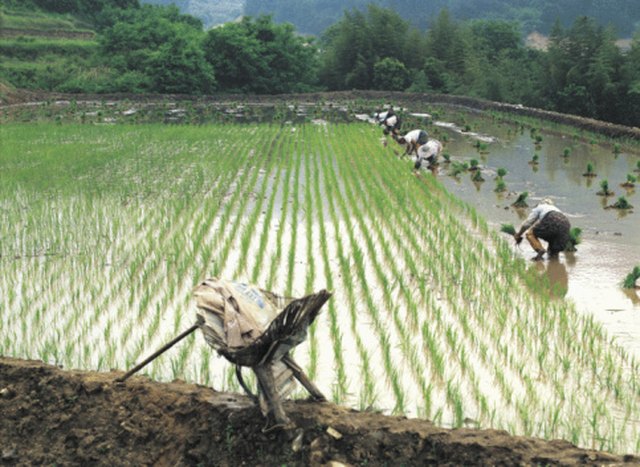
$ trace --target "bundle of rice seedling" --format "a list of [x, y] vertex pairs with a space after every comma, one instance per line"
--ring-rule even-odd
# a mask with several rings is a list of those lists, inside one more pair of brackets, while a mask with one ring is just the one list
[[504, 223], [501, 226], [500, 231], [508, 234], [514, 236], [516, 235], [516, 231], [513, 225], [514, 224]]
[[581, 228], [575, 227], [570, 229], [569, 236], [569, 240], [565, 249], [565, 251], [572, 252], [578, 251], [577, 250], [576, 246], [581, 243]]
[[528, 205], [526, 202], [526, 200], [528, 196], [528, 192], [525, 191], [520, 194], [516, 200], [512, 205], [513, 207], [522, 208], [528, 207]]
[[622, 284], [623, 288], [632, 289], [637, 287], [636, 284], [638, 280], [639, 278], [640, 280], [640, 266], [636, 266], [632, 271], [632, 272], [627, 275]]

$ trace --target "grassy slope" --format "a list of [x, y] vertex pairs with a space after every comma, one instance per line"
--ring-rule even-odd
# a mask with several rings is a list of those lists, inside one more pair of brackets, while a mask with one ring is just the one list
[[0, 60], [4, 64], [0, 69], [0, 79], [16, 87], [28, 89], [57, 89], [61, 84], [77, 75], [87, 72], [91, 67], [91, 58], [98, 46], [90, 25], [70, 15], [63, 15], [34, 11], [10, 9], [2, 6], [1, 15], [1, 22], [4, 33], [0, 39]]

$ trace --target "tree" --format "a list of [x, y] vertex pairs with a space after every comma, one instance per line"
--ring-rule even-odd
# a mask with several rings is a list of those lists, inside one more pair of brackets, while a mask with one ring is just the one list
[[221, 90], [229, 92], [260, 93], [282, 93], [307, 91], [313, 89], [317, 68], [317, 51], [312, 40], [296, 36], [293, 27], [289, 24], [275, 25], [270, 16], [262, 16], [254, 20], [247, 16], [239, 23], [229, 23], [209, 31], [203, 45], [207, 61], [214, 67]]
[[403, 63], [396, 59], [387, 57], [374, 64], [373, 84], [375, 89], [394, 91], [402, 91], [406, 89], [409, 83], [409, 72]]
[[105, 28], [99, 36], [100, 51], [117, 75], [112, 85], [115, 91], [130, 91], [132, 86], [137, 92], [163, 92], [197, 94], [211, 92], [215, 87], [215, 79], [212, 67], [205, 60], [201, 45], [203, 34], [201, 30], [196, 27], [194, 22], [180, 15], [176, 7], [161, 7], [145, 5], [141, 8], [129, 11], [123, 15], [110, 27]]
[[406, 82], [408, 74], [413, 74], [424, 62], [424, 42], [420, 33], [413, 28], [394, 11], [370, 4], [365, 12], [359, 10], [345, 11], [342, 19], [327, 30], [322, 38], [321, 45], [323, 52], [320, 79], [322, 83], [330, 89], [368, 89], [381, 86], [382, 82], [375, 82], [375, 65], [386, 59], [392, 59], [403, 65], [402, 76], [397, 79], [396, 88], [400, 82]]

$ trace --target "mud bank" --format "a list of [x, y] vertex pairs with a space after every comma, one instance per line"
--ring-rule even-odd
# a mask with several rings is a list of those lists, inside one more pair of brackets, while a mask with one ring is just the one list
[[580, 449], [565, 441], [545, 441], [540, 439], [509, 436], [505, 431], [464, 429], [450, 430], [437, 427], [427, 421], [353, 411], [330, 403], [286, 402], [286, 410], [300, 429], [297, 442], [283, 432], [262, 434], [262, 417], [246, 397], [181, 382], [159, 383], [137, 376], [121, 385], [113, 382], [122, 372], [102, 373], [64, 370], [35, 361], [0, 358], [0, 465], [150, 465], [324, 465], [332, 461], [353, 465], [572, 465], [639, 464], [640, 458]]

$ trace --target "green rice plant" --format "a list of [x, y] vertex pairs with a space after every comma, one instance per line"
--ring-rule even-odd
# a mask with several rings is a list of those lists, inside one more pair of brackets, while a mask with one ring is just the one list
[[588, 163], [586, 168], [586, 172], [582, 174], [584, 175], [582, 176], [589, 177], [594, 177], [598, 175], [594, 172], [594, 167], [592, 163]]
[[636, 169], [635, 167], [634, 172], [640, 172], [640, 161], [639, 159], [636, 163]]
[[504, 178], [505, 175], [506, 177], [507, 171], [505, 168], [498, 168], [497, 171], [497, 178], [501, 179]]
[[459, 162], [456, 161], [451, 164], [451, 168], [449, 174], [451, 176], [456, 177], [462, 173], [468, 170], [468, 166], [467, 163]]
[[516, 200], [511, 206], [518, 208], [525, 208], [529, 206], [526, 202], [526, 200], [528, 196], [528, 191], [527, 193], [526, 191], [519, 194]]
[[514, 235], [516, 234], [516, 231], [513, 225], [514, 224], [506, 223], [502, 223], [500, 229], [501, 232], [506, 233], [513, 236]]
[[482, 176], [482, 174], [480, 170], [477, 170], [472, 173], [471, 180], [474, 182], [480, 183], [485, 181], [485, 180]]
[[609, 186], [608, 181], [605, 179], [600, 182], [600, 185], [601, 189], [599, 192], [595, 193], [600, 196], [612, 196], [615, 194], [609, 188]]
[[529, 162], [530, 165], [538, 165], [539, 163], [539, 155], [536, 153], [534, 153], [531, 160]]
[[640, 278], [640, 266], [635, 266], [631, 272], [626, 276], [622, 283], [622, 287], [628, 289], [632, 289], [637, 288], [637, 283]]
[[496, 185], [494, 191], [497, 193], [501, 193], [506, 191], [507, 190], [506, 183], [501, 179], [497, 179], [496, 181]]
[[[443, 152], [443, 163], [447, 164], [451, 162], [451, 157], [449, 153], [447, 152]], [[640, 160], [639, 163], [640, 164]], [[640, 169], [640, 165], [639, 166]]]
[[469, 163], [469, 167], [468, 170], [472, 171], [476, 171], [479, 170], [478, 161], [477, 159], [471, 159]]
[[563, 150], [562, 156], [565, 158], [568, 158], [572, 152], [570, 147], [565, 147]]
[[636, 180], [637, 182], [637, 177], [634, 175], [629, 173], [626, 177], [626, 181], [620, 185], [623, 187], [628, 188], [633, 188], [635, 185]]
[[633, 209], [633, 207], [624, 196], [620, 196], [616, 202], [609, 207], [622, 210], [628, 210]]
[[620, 143], [614, 143], [613, 148], [613, 154], [618, 155], [621, 153], [621, 147]]
[[577, 245], [581, 243], [581, 238], [582, 230], [578, 227], [574, 227], [570, 229], [569, 236], [569, 240], [566, 247], [565, 246], [565, 251], [569, 252], [573, 252], [577, 251]]

